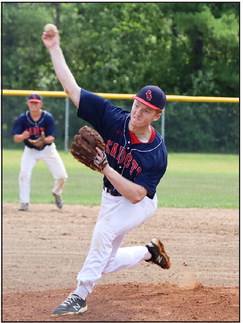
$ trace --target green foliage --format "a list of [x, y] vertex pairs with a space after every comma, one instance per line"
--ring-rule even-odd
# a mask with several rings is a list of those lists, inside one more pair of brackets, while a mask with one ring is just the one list
[[[196, 154], [169, 154], [169, 160], [167, 172], [159, 184], [157, 192], [159, 201], [159, 206], [170, 207], [188, 207], [211, 208], [239, 208], [239, 159], [237, 155]], [[101, 200], [102, 182], [102, 175], [93, 171], [79, 163], [69, 154], [61, 152], [60, 154], [66, 167], [69, 177], [66, 183], [63, 193], [64, 204], [99, 205]], [[3, 202], [18, 203], [18, 176], [20, 164], [20, 160], [22, 152], [13, 150], [3, 150]], [[33, 169], [31, 184], [31, 203], [54, 203], [51, 192], [53, 185], [53, 180], [46, 166], [43, 162], [39, 162]]]
[[155, 84], [161, 86], [168, 94], [216, 96], [239, 96], [239, 3], [210, 3], [205, 2], [193, 3], [78, 3], [10, 3], [2, 3], [3, 75], [2, 84], [3, 88], [20, 89], [61, 90], [61, 86], [57, 80], [48, 54], [41, 41], [41, 35], [44, 25], [49, 22], [55, 22], [60, 30], [62, 47], [68, 63], [79, 85], [96, 92], [134, 93], [142, 86], [146, 84]]
[[[169, 152], [201, 152], [224, 153], [239, 153], [239, 135], [240, 131], [239, 118], [239, 105], [227, 103], [168, 102], [165, 111], [165, 140]], [[3, 96], [2, 101], [2, 113], [3, 117], [2, 130], [3, 147], [6, 149], [22, 149], [23, 143], [17, 144], [13, 142], [11, 131], [15, 120], [19, 114], [27, 110], [27, 106], [25, 102], [26, 97]], [[56, 141], [57, 147], [62, 150], [64, 149], [65, 130], [65, 99], [61, 98], [44, 97], [44, 109], [54, 115], [57, 134]], [[68, 130], [69, 136], [68, 145], [70, 145], [79, 128], [85, 125], [84, 121], [77, 117], [77, 111], [70, 99], [69, 101], [69, 123]], [[112, 100], [112, 103], [125, 108], [129, 111], [131, 107], [131, 100]], [[153, 125], [160, 134], [161, 131], [161, 120], [153, 123]]]
[[170, 102], [166, 110], [165, 136], [166, 144], [169, 150], [175, 152], [198, 152], [239, 153], [239, 105], [226, 103], [208, 103], [186, 102]]
[[[204, 2], [166, 3], [128, 3], [120, 2], [116, 3], [100, 2], [84, 3], [80, 2], [24, 3], [4, 2], [2, 6], [2, 72], [2, 88], [9, 89], [49, 90], [63, 90], [54, 72], [49, 54], [42, 43], [41, 36], [44, 24], [51, 22], [57, 24], [61, 35], [61, 44], [68, 64], [80, 86], [94, 92], [135, 93], [143, 86], [147, 84], [159, 85], [168, 94], [210, 96], [239, 97], [239, 3], [230, 2], [220, 3]], [[170, 151], [187, 151], [238, 153], [239, 145], [239, 105], [232, 105], [227, 108], [223, 105], [201, 104], [169, 102], [166, 108], [166, 142]], [[12, 126], [15, 118], [26, 109], [25, 98], [3, 98], [3, 135], [5, 148], [16, 147], [10, 136]], [[56, 119], [60, 148], [64, 138], [64, 102], [54, 99], [45, 98], [45, 105]], [[84, 122], [76, 117], [76, 111], [70, 106], [70, 139]], [[122, 101], [120, 105], [129, 109], [130, 101]], [[154, 125], [160, 132], [160, 123]]]
[[41, 41], [41, 36], [43, 27], [48, 21], [52, 19], [49, 10], [50, 5], [45, 5], [40, 4], [37, 6], [30, 3], [4, 3], [2, 7], [4, 15], [2, 28], [3, 50], [3, 80], [4, 88], [11, 89], [39, 89], [42, 81], [43, 75], [42, 67], [45, 63], [43, 55], [44, 51]]

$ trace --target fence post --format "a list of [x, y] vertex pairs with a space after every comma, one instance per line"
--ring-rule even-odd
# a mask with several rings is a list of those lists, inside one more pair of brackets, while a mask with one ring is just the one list
[[165, 108], [162, 113], [161, 122], [161, 135], [164, 139], [165, 137]]
[[69, 99], [67, 96], [65, 99], [65, 130], [64, 147], [64, 151], [67, 152], [68, 152], [68, 147], [69, 131]]

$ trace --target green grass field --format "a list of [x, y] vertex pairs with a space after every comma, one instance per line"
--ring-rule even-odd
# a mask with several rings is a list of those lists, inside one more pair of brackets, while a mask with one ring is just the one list
[[[205, 208], [239, 208], [239, 156], [235, 155], [199, 154], [169, 154], [169, 160], [167, 172], [159, 184], [157, 191], [160, 207], [179, 207], [188, 208], [192, 207]], [[62, 158], [66, 167], [69, 177], [63, 192], [63, 199], [65, 204], [99, 205], [101, 200], [102, 180], [102, 175], [89, 169], [76, 161], [70, 153], [59, 152]], [[2, 154], [3, 166], [2, 170], [3, 180], [3, 202], [14, 203], [19, 202], [18, 193], [18, 176], [22, 151], [12, 150], [3, 150]], [[51, 194], [53, 183], [52, 176], [44, 163], [40, 160], [34, 168], [32, 175], [31, 186], [31, 203], [53, 203], [53, 198]]]

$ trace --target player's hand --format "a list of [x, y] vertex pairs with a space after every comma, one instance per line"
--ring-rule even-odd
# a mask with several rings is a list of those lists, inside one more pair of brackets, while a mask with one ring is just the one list
[[59, 32], [56, 26], [55, 25], [51, 25], [51, 29], [48, 31], [43, 31], [42, 36], [42, 40], [46, 48], [49, 50], [55, 47], [56, 46], [60, 46], [60, 41]]
[[104, 161], [104, 159], [106, 160], [107, 164], [102, 171], [99, 171], [103, 174], [105, 174], [105, 170], [108, 166], [109, 168], [109, 164], [108, 164], [106, 155], [103, 151], [102, 153], [102, 150], [97, 147], [96, 146], [97, 154], [95, 157], [94, 163], [99, 165], [100, 164]]
[[26, 130], [22, 133], [23, 139], [28, 139], [30, 136], [30, 132], [27, 130]]
[[40, 136], [36, 139], [32, 140], [34, 139], [28, 139], [29, 143], [30, 143], [36, 147], [43, 147], [45, 144], [45, 132], [43, 131], [42, 130]]

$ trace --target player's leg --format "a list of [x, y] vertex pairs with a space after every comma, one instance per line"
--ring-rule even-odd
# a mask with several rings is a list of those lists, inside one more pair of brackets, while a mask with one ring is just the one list
[[137, 265], [145, 260], [149, 260], [151, 257], [151, 255], [149, 251], [146, 246], [130, 246], [132, 247], [128, 247], [118, 248], [117, 252], [110, 259], [107, 265], [104, 270], [103, 274], [105, 274], [117, 271]]
[[[19, 192], [20, 202], [25, 205], [26, 204], [28, 205], [30, 201], [30, 182], [33, 168], [35, 165], [37, 161], [36, 154], [36, 150], [25, 147], [23, 154], [21, 158], [20, 172], [19, 175]], [[20, 208], [21, 210], [25, 210], [24, 208]]]
[[157, 206], [157, 199], [151, 200], [147, 198], [136, 204], [131, 203], [122, 197], [114, 197], [104, 192], [102, 198], [102, 203], [98, 220], [97, 221], [93, 235], [89, 252], [82, 268], [77, 277], [78, 281], [82, 283], [78, 285], [79, 291], [76, 290], [84, 300], [88, 294], [92, 292], [94, 285], [104, 272], [107, 272], [106, 267], [110, 267], [109, 271], [120, 270], [116, 267], [122, 268], [129, 267], [139, 263], [143, 260], [148, 259], [150, 256], [147, 247], [138, 247], [136, 254], [126, 253], [122, 259], [120, 258], [119, 263], [116, 263], [115, 256], [120, 245], [127, 232], [128, 232], [142, 223], [150, 217], [154, 212]]
[[[169, 269], [171, 265], [169, 257], [165, 250], [163, 243], [158, 238], [154, 238], [145, 246], [137, 246], [125, 247], [121, 248], [120, 246], [125, 237], [127, 231], [121, 228], [121, 232], [112, 243], [113, 247], [109, 261], [104, 269], [103, 274], [118, 271], [122, 269], [131, 267], [140, 263], [144, 261], [149, 261], [156, 264], [164, 269]], [[146, 215], [151, 216], [157, 208], [157, 197], [155, 196], [153, 200], [146, 197], [142, 202], [142, 206]], [[129, 220], [131, 220], [131, 225], [133, 226], [134, 217], [137, 218], [136, 213], [142, 218], [141, 205], [137, 204], [131, 210], [131, 213], [126, 206], [126, 211], [129, 215], [128, 218], [124, 217], [126, 225], [129, 225]], [[136, 226], [143, 222], [134, 225]], [[132, 227], [128, 230], [132, 229]]]
[[118, 248], [116, 253], [110, 259], [103, 273], [103, 274], [107, 274], [113, 272], [118, 271], [122, 269], [131, 267], [137, 265], [145, 260], [145, 261], [154, 263], [164, 269], [169, 269], [171, 265], [170, 259], [168, 255], [165, 250], [163, 243], [157, 238], [153, 238], [150, 243], [145, 246], [135, 246]]
[[68, 177], [64, 164], [58, 152], [57, 152], [55, 144], [53, 143], [52, 145], [48, 146], [47, 145], [43, 151], [41, 151], [42, 155], [42, 159], [46, 164], [53, 177], [55, 181], [54, 187], [53, 188], [53, 192], [57, 194], [61, 194], [66, 180]]
[[[137, 246], [125, 247], [121, 248], [120, 246], [125, 237], [126, 233], [127, 232], [119, 234], [113, 242], [113, 249], [109, 261], [106, 266], [103, 273], [106, 274], [112, 272], [118, 271], [122, 269], [131, 267], [151, 258], [151, 254], [146, 246]], [[157, 207], [157, 198], [155, 195], [154, 201], [146, 197], [143, 201], [143, 210], [145, 213], [148, 209], [147, 215], [151, 216], [155, 211]], [[141, 210], [139, 205], [139, 209], [136, 211], [141, 215]]]
[[57, 151], [54, 142], [51, 146], [46, 146], [44, 150], [42, 152], [42, 159], [46, 164], [54, 179], [54, 185], [52, 190], [53, 196], [54, 194], [56, 204], [58, 208], [61, 208], [63, 205], [60, 195], [62, 193], [65, 182], [68, 177], [64, 164], [58, 152]]
[[[155, 198], [152, 203], [145, 203], [141, 202], [134, 205], [122, 197], [114, 197], [104, 192], [103, 192], [101, 208], [94, 231], [89, 252], [82, 269], [77, 276], [78, 284], [76, 290], [61, 304], [54, 310], [53, 314], [71, 314], [74, 312], [84, 311], [87, 309], [86, 302], [87, 295], [92, 292], [94, 286], [97, 281], [105, 271], [106, 267], [109, 272], [122, 267], [121, 260], [118, 266], [115, 260], [117, 251], [126, 233], [140, 224], [150, 217], [154, 212], [157, 206], [157, 199]], [[128, 267], [144, 260], [149, 259], [149, 254], [145, 247], [142, 247], [137, 253], [136, 257], [133, 256], [129, 258], [127, 254], [123, 258], [122, 262], [126, 262], [126, 266]], [[110, 265], [110, 270], [108, 269]]]

